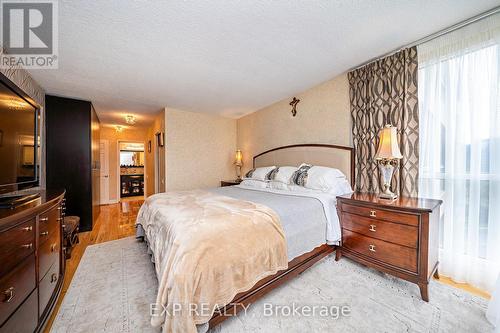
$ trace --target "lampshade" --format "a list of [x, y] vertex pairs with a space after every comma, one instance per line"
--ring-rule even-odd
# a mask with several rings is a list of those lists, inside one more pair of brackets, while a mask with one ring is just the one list
[[235, 159], [235, 165], [240, 166], [243, 164], [242, 159], [242, 154], [241, 150], [237, 150], [236, 152]]
[[397, 128], [390, 125], [386, 125], [380, 132], [379, 136], [380, 140], [377, 152], [375, 156], [376, 160], [387, 159], [400, 159], [403, 157], [400, 151], [398, 144], [397, 135]]

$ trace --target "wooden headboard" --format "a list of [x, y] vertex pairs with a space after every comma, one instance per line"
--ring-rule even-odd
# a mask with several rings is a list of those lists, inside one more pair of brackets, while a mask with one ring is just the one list
[[345, 146], [325, 144], [298, 144], [279, 147], [263, 152], [253, 157], [253, 168], [258, 167], [274, 165], [279, 166], [298, 166], [302, 163], [308, 163], [314, 165], [330, 167], [336, 168], [343, 172], [353, 187], [355, 174], [354, 167], [354, 148]]

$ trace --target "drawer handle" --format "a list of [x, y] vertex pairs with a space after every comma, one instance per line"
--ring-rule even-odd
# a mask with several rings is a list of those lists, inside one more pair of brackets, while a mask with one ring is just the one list
[[14, 297], [14, 287], [11, 287], [9, 288], [3, 292], [4, 296], [4, 300], [3, 301], [4, 303], [8, 303], [11, 302]]
[[40, 235], [42, 236], [46, 236], [50, 233], [47, 231], [43, 231], [45, 232], [41, 232]]
[[33, 229], [33, 227], [31, 226], [27, 226], [29, 227], [23, 227], [21, 230], [28, 232], [32, 231]]
[[371, 224], [369, 230], [369, 231], [373, 232], [376, 232], [376, 226], [377, 225]]
[[376, 252], [375, 247], [375, 245], [371, 245], [370, 243], [369, 247], [369, 251], [374, 252]]
[[48, 217], [42, 217], [44, 218], [40, 218], [40, 222], [44, 222], [48, 221]]
[[33, 247], [33, 243], [28, 243], [30, 244], [25, 244], [21, 245], [21, 248], [30, 249], [34, 248]]
[[50, 283], [52, 283], [56, 281], [57, 281], [57, 274], [55, 273], [54, 272], [51, 276]]
[[376, 211], [372, 210], [370, 212], [370, 217], [376, 217]]

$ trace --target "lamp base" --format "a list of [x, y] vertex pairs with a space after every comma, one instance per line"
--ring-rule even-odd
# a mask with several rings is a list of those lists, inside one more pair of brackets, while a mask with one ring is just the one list
[[394, 166], [397, 162], [397, 160], [391, 160], [385, 159], [380, 161], [380, 169], [382, 174], [383, 182], [383, 189], [378, 196], [382, 199], [394, 200], [398, 197], [395, 193], [391, 191], [390, 187], [394, 171]]
[[394, 193], [390, 192], [390, 193], [381, 192], [379, 195], [379, 198], [389, 200], [393, 200], [397, 198], [398, 196]]

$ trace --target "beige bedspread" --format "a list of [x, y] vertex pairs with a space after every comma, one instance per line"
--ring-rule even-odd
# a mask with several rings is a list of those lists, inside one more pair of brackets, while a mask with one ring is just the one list
[[143, 226], [153, 254], [159, 283], [159, 288], [151, 322], [153, 326], [163, 325], [163, 332], [196, 332], [196, 325], [208, 322], [212, 315], [212, 309], [229, 303], [237, 293], [250, 289], [257, 281], [278, 271], [287, 268], [288, 262], [285, 236], [277, 214], [266, 206], [215, 194], [200, 190], [157, 194], [147, 199], [138, 214], [137, 223]]

